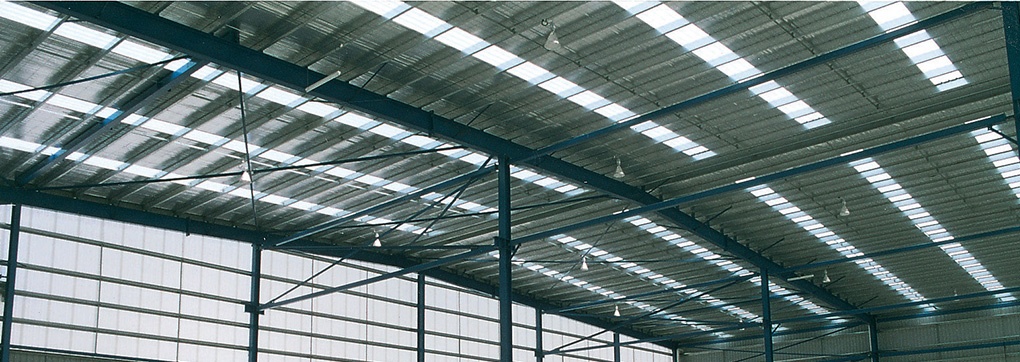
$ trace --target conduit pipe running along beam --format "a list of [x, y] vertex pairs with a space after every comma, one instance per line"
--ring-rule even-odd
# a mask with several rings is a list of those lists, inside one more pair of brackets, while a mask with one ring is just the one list
[[[319, 79], [322, 75], [304, 68], [124, 4], [115, 3], [68, 2], [35, 2], [35, 4], [196, 57], [201, 58], [292, 89], [303, 89], [307, 84], [297, 82], [303, 79]], [[344, 104], [348, 107], [391, 121], [412, 129], [423, 131], [490, 154], [509, 157], [511, 163], [529, 157], [528, 165], [579, 184], [645, 205], [662, 201], [649, 193], [606, 176], [548, 156], [535, 157], [536, 151], [526, 147], [389, 98], [346, 83], [334, 81], [323, 85], [313, 91], [311, 95], [327, 100]], [[685, 213], [675, 209], [658, 211], [663, 217], [758, 267], [774, 271], [782, 270], [781, 266]], [[808, 281], [795, 281], [790, 284], [836, 309], [849, 310], [856, 307], [826, 290]], [[315, 234], [311, 232], [294, 235], [283, 240], [288, 241]], [[955, 11], [958, 17], [967, 11]], [[324, 231], [329, 227], [312, 229]]]
[[[138, 210], [103, 204], [67, 197], [20, 189], [0, 186], [0, 203], [22, 204], [25, 206], [34, 207], [157, 228], [189, 234], [201, 235], [247, 243], [254, 243], [274, 236], [249, 230]], [[420, 272], [430, 277], [448, 283], [477, 291], [486, 295], [495, 295], [499, 292], [495, 286], [441, 269], [434, 268]], [[397, 255], [382, 254], [366, 251], [357, 254], [349, 259], [359, 261], [404, 268], [420, 265], [419, 261]], [[346, 256], [345, 252], [319, 248], [330, 244], [305, 239], [294, 241], [294, 245], [313, 247], [313, 254], [331, 258], [338, 258]], [[514, 294], [512, 299], [518, 303], [541, 309], [553, 309], [559, 306], [521, 294]], [[610, 328], [616, 325], [599, 318], [574, 316], [568, 318], [602, 328]], [[636, 339], [651, 338], [651, 335], [628, 328], [620, 328], [620, 332]], [[662, 341], [656, 344], [669, 349], [674, 344]], [[480, 247], [492, 247], [485, 245]]]

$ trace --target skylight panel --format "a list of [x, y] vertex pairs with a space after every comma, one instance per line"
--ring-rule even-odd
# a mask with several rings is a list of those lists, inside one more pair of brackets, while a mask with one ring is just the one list
[[665, 4], [660, 4], [636, 15], [640, 19], [661, 33], [666, 33], [675, 29], [688, 23], [685, 19]]
[[353, 112], [348, 112], [343, 115], [334, 119], [334, 121], [342, 123], [355, 128], [362, 128], [369, 125], [376, 123], [375, 121], [371, 119]]
[[453, 27], [434, 38], [446, 45], [463, 52], [469, 54], [473, 53], [490, 45], [490, 44], [482, 39], [459, 28]]
[[[940, 92], [968, 84], [968, 82], [944, 53], [936, 42], [929, 36], [927, 32], [922, 30], [896, 39], [895, 42], [908, 57]], [[859, 2], [878, 25], [887, 32], [895, 28], [915, 22], [915, 19], [903, 2], [895, 2], [879, 7], [869, 3]], [[925, 63], [934, 59], [940, 59], [934, 63]]]
[[189, 129], [185, 127], [154, 119], [150, 119], [143, 123], [141, 127], [171, 135], [185, 134], [183, 133], [189, 130]]
[[[882, 192], [884, 196], [896, 205], [910, 220], [913, 225], [933, 242], [940, 242], [952, 240], [953, 236], [913, 198], [904, 199], [900, 196], [906, 193], [898, 192]], [[940, 244], [939, 246], [942, 250], [987, 290], [994, 291], [1001, 289], [1001, 284], [979, 263], [973, 261], [970, 253], [959, 243]], [[1004, 302], [1017, 300], [1008, 293], [995, 294], [998, 299]], [[874, 162], [877, 167], [877, 162], [870, 158], [852, 162], [850, 166], [858, 166]], [[871, 170], [889, 176], [880, 166]], [[876, 183], [869, 180], [877, 189]], [[893, 197], [901, 201], [892, 201]]]
[[[852, 258], [861, 253], [858, 249], [838, 236], [820, 222], [802, 211], [802, 216], [792, 218], [790, 213], [784, 213], [785, 217], [795, 223], [810, 234], [815, 237], [846, 258]], [[909, 300], [916, 301], [927, 300], [920, 293], [904, 283], [897, 277], [876, 262], [869, 258], [864, 261], [857, 259], [857, 265]], [[777, 200], [781, 200], [783, 204], [792, 205], [788, 200], [778, 194], [766, 185], [759, 185], [746, 190], [761, 201], [771, 206], [777, 205]], [[900, 284], [906, 286], [897, 289]]]
[[738, 56], [731, 51], [728, 47], [718, 42], [715, 42], [710, 44], [693, 50], [692, 52], [711, 66], [715, 67], [721, 64], [738, 58]]
[[[238, 85], [237, 74], [232, 72], [225, 72], [211, 82], [238, 92]], [[261, 83], [247, 78], [248, 77], [241, 77], [241, 85], [244, 93], [249, 93], [258, 88], [265, 87]]]
[[189, 132], [185, 133], [182, 137], [210, 145], [218, 145], [224, 143], [229, 140], [227, 138], [212, 134], [207, 132], [196, 130], [192, 130]]
[[383, 123], [382, 123], [368, 130], [370, 132], [375, 134], [393, 139], [398, 140], [410, 135], [410, 133], [400, 128], [396, 127]]
[[105, 49], [114, 43], [118, 38], [100, 31], [94, 30], [77, 23], [65, 22], [60, 25], [54, 32], [54, 34], [96, 47], [101, 49]]
[[869, 14], [879, 25], [881, 27], [886, 31], [914, 22], [916, 20], [911, 13], [902, 2], [895, 2], [880, 8], [875, 9], [870, 11]]
[[507, 72], [532, 84], [537, 84], [555, 77], [556, 76], [543, 68], [529, 61], [526, 61], [507, 70]]
[[590, 110], [598, 108], [608, 104], [609, 101], [595, 93], [589, 90], [587, 90], [571, 96], [567, 99], [577, 104]]
[[0, 17], [1, 17], [44, 31], [48, 30], [60, 20], [56, 17], [5, 1], [0, 1]]
[[756, 68], [744, 59], [736, 59], [729, 62], [718, 66], [717, 69], [724, 73], [730, 78], [734, 80], [739, 81], [762, 73]]
[[595, 112], [611, 120], [616, 122], [620, 122], [631, 118], [637, 115], [637, 114], [624, 107], [621, 106], [615, 103], [611, 103], [603, 107], [596, 109]]
[[675, 42], [688, 49], [694, 49], [714, 42], [714, 39], [694, 24], [689, 24], [666, 34], [665, 35]]
[[58, 94], [55, 94], [45, 103], [82, 113], [90, 113], [95, 110], [98, 106], [97, 104]]
[[949, 58], [945, 56], [936, 58], [917, 64], [918, 68], [928, 77], [931, 78], [943, 74], [954, 71], [955, 68]]
[[400, 1], [388, 0], [353, 0], [352, 3], [367, 10], [377, 14], [387, 19], [391, 18], [410, 8], [410, 6]]
[[297, 104], [297, 103], [306, 101], [307, 99], [284, 89], [274, 86], [270, 86], [255, 95], [257, 97], [268, 100], [278, 104], [291, 106]]
[[496, 45], [491, 45], [480, 51], [473, 53], [472, 56], [493, 66], [502, 71], [524, 62], [524, 60]]
[[913, 62], [918, 63], [943, 55], [942, 51], [935, 41], [931, 39], [927, 39], [927, 40], [902, 48], [902, 50]]
[[573, 82], [558, 76], [549, 80], [539, 84], [540, 87], [561, 97], [565, 98], [585, 90]]
[[367, 174], [363, 175], [353, 180], [359, 182], [369, 185], [373, 186], [386, 181], [386, 180], [378, 177]]
[[130, 165], [127, 163], [101, 157], [97, 157], [93, 156], [85, 159], [84, 163], [90, 165], [102, 168], [111, 170], [118, 171]]
[[452, 27], [452, 26], [441, 19], [416, 8], [413, 7], [392, 19], [395, 22], [430, 38]]
[[437, 147], [441, 142], [431, 138], [423, 136], [417, 135], [411, 135], [411, 136], [404, 138], [402, 142], [424, 149], [433, 149]]
[[305, 102], [297, 107], [297, 109], [305, 112], [311, 114], [316, 115], [320, 117], [326, 117], [340, 110], [333, 106], [318, 102]]
[[136, 165], [131, 165], [124, 169], [123, 172], [130, 173], [135, 175], [142, 176], [148, 178], [155, 178], [164, 173], [159, 170], [135, 164]]
[[170, 54], [138, 43], [130, 40], [124, 40], [111, 50], [114, 53], [122, 55], [129, 58], [137, 60], [144, 63], [154, 63], [162, 61], [170, 57]]
[[[742, 58], [725, 45], [718, 41], [693, 23], [689, 23], [665, 34], [669, 38], [733, 80], [738, 82], [763, 73], [747, 60]], [[830, 123], [828, 119], [784, 88], [780, 87], [775, 81], [769, 81], [750, 88], [751, 92], [760, 96], [768, 94], [762, 98], [774, 107], [778, 107], [786, 115], [808, 129], [814, 128]], [[656, 29], [662, 21], [655, 18], [638, 16], [642, 21]], [[714, 155], [712, 151], [705, 151], [693, 156], [696, 160]], [[766, 93], [777, 89], [781, 90], [771, 94]]]

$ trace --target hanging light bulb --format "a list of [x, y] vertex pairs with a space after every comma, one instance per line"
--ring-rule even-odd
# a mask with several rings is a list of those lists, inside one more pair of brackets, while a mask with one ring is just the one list
[[825, 270], [823, 276], [822, 282], [825, 283], [830, 283], [831, 281], [831, 280], [828, 274], [827, 270]]
[[374, 247], [380, 247], [382, 246], [380, 237], [378, 233], [379, 232], [375, 232], [375, 238], [372, 245]]
[[613, 172], [613, 177], [619, 179], [624, 178], [626, 175], [622, 167], [621, 159], [618, 157], [616, 157], [616, 168], [614, 174]]
[[620, 317], [621, 315], [618, 305], [616, 306], [614, 306], [614, 314], [612, 314], [616, 317]]
[[842, 205], [839, 212], [839, 216], [845, 217], [850, 215], [850, 212], [848, 208], [845, 200], [840, 200], [842, 201]]
[[253, 180], [250, 172], [246, 166], [242, 166], [242, 172], [240, 176], [240, 179], [242, 182], [251, 183]]
[[586, 261], [586, 257], [582, 256], [582, 261], [580, 269], [583, 271], [588, 271], [589, 269], [589, 267]]
[[561, 44], [555, 32], [555, 25], [552, 21], [543, 20], [543, 24], [551, 27], [551, 29], [544, 44], [544, 48], [550, 51], [556, 51], [562, 48]]

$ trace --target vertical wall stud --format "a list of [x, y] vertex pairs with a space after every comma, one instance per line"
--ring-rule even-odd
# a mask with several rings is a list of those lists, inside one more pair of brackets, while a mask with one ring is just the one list
[[425, 311], [425, 275], [419, 272], [417, 282], [417, 362], [425, 362]]
[[870, 345], [870, 354], [872, 362], [879, 362], [879, 347], [878, 334], [877, 321], [875, 317], [871, 315], [868, 325], [869, 329]]

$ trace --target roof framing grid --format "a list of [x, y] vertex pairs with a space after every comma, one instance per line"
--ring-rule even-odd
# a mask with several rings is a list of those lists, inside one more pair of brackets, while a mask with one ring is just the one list
[[[308, 69], [123, 4], [78, 2], [36, 2], [36, 4], [202, 59], [216, 63], [294, 89], [303, 89], [310, 84], [298, 83], [298, 79], [308, 79]], [[512, 160], [529, 159], [529, 165], [611, 194], [646, 205], [662, 200], [640, 189], [597, 173], [549, 156], [535, 157], [535, 150], [466, 126], [451, 120], [349, 84], [333, 81], [314, 89], [311, 94], [434, 135], [446, 138], [490, 154], [506, 156]], [[658, 211], [660, 215], [706, 240], [761, 268], [777, 271], [783, 269], [780, 265], [676, 208]], [[856, 309], [855, 305], [808, 281], [796, 280], [788, 283], [834, 308], [844, 310]], [[318, 80], [323, 76], [316, 73], [312, 79]]]

